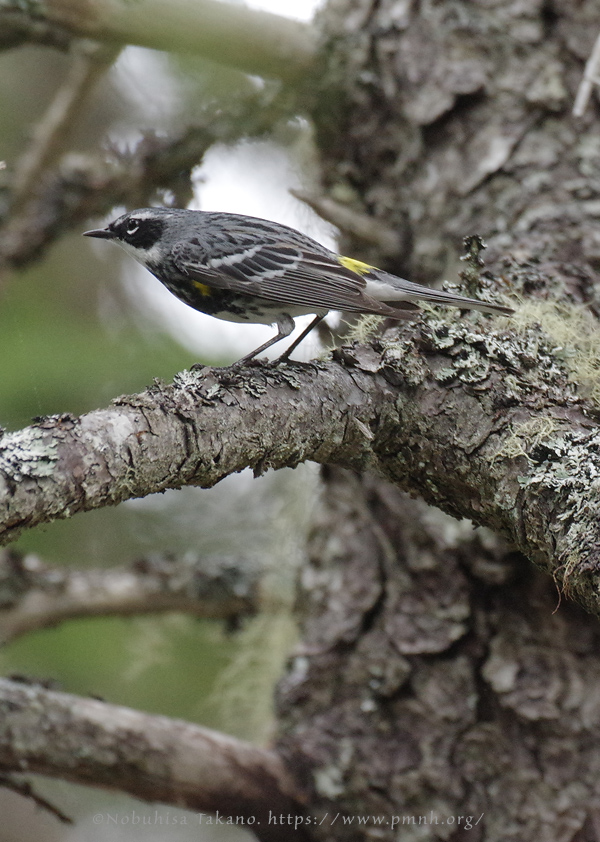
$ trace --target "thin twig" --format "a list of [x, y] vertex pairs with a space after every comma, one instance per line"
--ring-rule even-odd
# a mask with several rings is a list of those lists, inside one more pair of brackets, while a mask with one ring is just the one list
[[36, 792], [28, 781], [18, 781], [10, 775], [0, 774], [0, 787], [10, 790], [34, 802], [35, 805], [55, 816], [61, 822], [65, 824], [73, 824], [73, 819], [68, 816], [64, 813], [58, 807]]
[[581, 82], [578, 89], [573, 109], [573, 116], [578, 117], [583, 116], [591, 95], [594, 86], [600, 85], [600, 35], [598, 35], [590, 56], [587, 62]]
[[344, 205], [325, 195], [311, 193], [304, 190], [290, 189], [292, 195], [309, 206], [323, 219], [333, 224], [342, 231], [352, 234], [364, 241], [376, 245], [386, 256], [398, 255], [401, 251], [402, 238], [398, 231], [387, 227], [379, 220]]
[[11, 212], [15, 215], [21, 212], [35, 193], [43, 173], [51, 168], [65, 149], [69, 137], [83, 102], [99, 77], [111, 66], [119, 52], [118, 48], [112, 46], [108, 47], [85, 39], [79, 39], [72, 44], [73, 59], [66, 79], [34, 131], [31, 143], [20, 159], [16, 167], [12, 183]]

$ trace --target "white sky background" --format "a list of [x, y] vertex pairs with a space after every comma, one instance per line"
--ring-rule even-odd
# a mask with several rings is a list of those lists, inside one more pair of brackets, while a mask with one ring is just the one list
[[246, 0], [246, 5], [252, 8], [260, 9], [282, 15], [310, 22], [316, 9], [321, 5], [321, 0]]
[[[329, 247], [335, 247], [334, 233], [331, 227], [289, 193], [289, 187], [303, 187], [304, 177], [290, 150], [269, 142], [244, 142], [235, 147], [215, 146], [209, 152], [195, 175], [196, 189], [195, 207], [203, 210], [235, 212], [271, 219], [295, 227]], [[145, 301], [146, 317], [169, 332], [202, 362], [207, 353], [221, 352], [233, 361], [261, 344], [276, 333], [276, 328], [254, 325], [242, 325], [218, 320], [198, 313], [179, 301], [145, 270], [128, 258], [124, 258], [125, 282], [136, 302]], [[146, 120], [168, 116], [169, 103], [176, 94], [168, 77], [168, 63], [162, 64], [161, 55], [137, 48], [127, 48], [116, 66], [117, 83], [136, 108], [142, 109]], [[247, 5], [307, 21], [311, 19], [321, 0], [248, 0]], [[318, 345], [316, 337], [309, 337], [295, 353], [296, 358], [308, 358], [315, 355]], [[277, 357], [292, 339], [288, 338], [273, 347], [271, 357]], [[312, 315], [295, 320], [299, 330], [309, 322]]]

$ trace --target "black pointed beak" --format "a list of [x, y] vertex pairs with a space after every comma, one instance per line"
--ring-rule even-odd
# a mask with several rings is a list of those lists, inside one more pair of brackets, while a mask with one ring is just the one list
[[112, 239], [116, 237], [116, 233], [108, 228], [103, 229], [95, 229], [83, 232], [83, 236], [93, 237], [97, 238], [106, 239]]

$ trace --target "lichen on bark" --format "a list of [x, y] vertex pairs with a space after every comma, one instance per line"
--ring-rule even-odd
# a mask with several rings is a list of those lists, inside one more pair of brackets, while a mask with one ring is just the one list
[[[318, 829], [319, 838], [437, 839], [554, 840], [595, 839], [598, 800], [598, 625], [564, 598], [575, 590], [598, 591], [597, 470], [581, 465], [584, 452], [596, 465], [598, 426], [598, 218], [600, 179], [597, 108], [576, 122], [569, 111], [599, 24], [595, 3], [429, 3], [334, 0], [321, 13], [343, 108], [315, 113], [327, 187], [342, 202], [400, 231], [398, 254], [384, 254], [352, 232], [343, 237], [342, 249], [408, 277], [431, 282], [454, 271], [464, 235], [480, 234], [489, 244], [482, 281], [518, 301], [517, 315], [505, 331], [432, 318], [416, 332], [384, 337], [381, 372], [401, 389], [396, 408], [403, 423], [419, 432], [384, 464], [392, 481], [408, 474], [423, 497], [460, 516], [468, 498], [473, 517], [499, 529], [504, 516], [519, 512], [512, 545], [448, 521], [378, 480], [323, 471], [324, 494], [301, 598], [305, 640], [280, 689], [281, 748], [312, 787], [320, 817], [335, 811], [355, 818], [341, 827]], [[559, 586], [533, 569], [515, 546], [546, 567], [537, 553], [540, 543], [551, 542], [561, 562], [552, 572]], [[480, 459], [487, 465], [474, 496], [464, 483]], [[384, 818], [378, 825], [359, 829], [356, 815]], [[468, 833], [456, 821], [461, 816], [476, 816]], [[397, 443], [391, 438], [378, 452], [390, 458]], [[439, 480], [452, 470], [454, 490]], [[391, 828], [392, 814], [409, 821]], [[592, 516], [581, 529], [582, 512]]]

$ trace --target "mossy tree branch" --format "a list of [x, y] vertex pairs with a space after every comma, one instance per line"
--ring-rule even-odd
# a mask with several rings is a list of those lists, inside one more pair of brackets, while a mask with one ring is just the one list
[[339, 362], [320, 363], [309, 367], [249, 367], [236, 371], [214, 369], [181, 373], [170, 386], [156, 385], [140, 395], [120, 398], [110, 407], [79, 417], [55, 416], [0, 439], [0, 531], [6, 543], [31, 526], [127, 499], [185, 485], [212, 486], [225, 476], [251, 466], [257, 474], [308, 460], [377, 472], [457, 517], [466, 517], [506, 534], [520, 550], [563, 583], [591, 611], [600, 614], [595, 578], [600, 560], [600, 491], [590, 479], [600, 472], [600, 434], [593, 405], [580, 397], [560, 350], [535, 322], [510, 333], [508, 323], [431, 317], [401, 328], [396, 339], [338, 352]]

